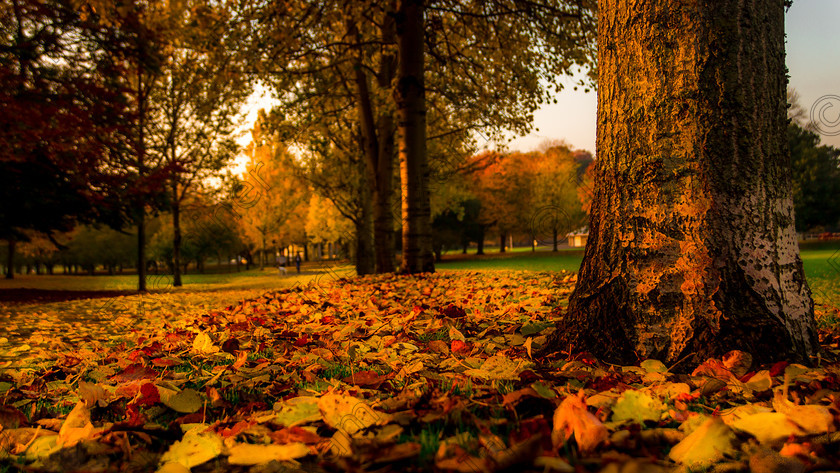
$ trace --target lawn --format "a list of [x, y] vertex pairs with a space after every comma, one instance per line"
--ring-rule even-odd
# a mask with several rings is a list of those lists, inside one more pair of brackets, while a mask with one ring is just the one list
[[[638, 366], [607, 365], [587, 357], [571, 360], [556, 356], [538, 358], [532, 351], [545, 343], [558, 316], [554, 310], [571, 292], [573, 280], [534, 271], [483, 271], [443, 270], [436, 274], [419, 276], [378, 275], [288, 288], [222, 307], [165, 314], [159, 309], [121, 319], [121, 330], [104, 337], [82, 323], [53, 336], [29, 336], [25, 348], [5, 339], [8, 358], [0, 363], [0, 471], [42, 471], [285, 472], [384, 471], [534, 472], [666, 471], [746, 471], [756, 463], [783, 465], [774, 471], [803, 471], [800, 460], [820, 471], [840, 461], [832, 434], [839, 427], [830, 406], [840, 388], [835, 365], [810, 368], [782, 363], [760, 371], [746, 372], [747, 367], [712, 359], [690, 376], [670, 372], [664, 364], [649, 359]], [[206, 296], [212, 292], [163, 291], [146, 297]], [[781, 457], [776, 451], [782, 442], [802, 460]]]
[[[455, 252], [444, 255], [443, 261], [436, 265], [439, 269], [480, 271], [491, 270], [578, 271], [583, 255], [582, 249], [562, 249], [556, 253], [545, 247], [538, 247], [534, 253], [527, 247], [525, 248], [516, 248], [503, 254], [494, 248], [486, 250], [486, 255], [478, 257], [471, 253], [465, 256]], [[814, 242], [801, 245], [801, 256], [806, 276], [816, 302], [840, 308], [840, 242]]]

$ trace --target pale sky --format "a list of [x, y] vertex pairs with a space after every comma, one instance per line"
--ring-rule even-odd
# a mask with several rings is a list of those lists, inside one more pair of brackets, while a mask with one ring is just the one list
[[[821, 135], [822, 143], [840, 148], [840, 33], [840, 0], [796, 0], [786, 14], [786, 54], [791, 86], [799, 93], [801, 106], [807, 111], [822, 117]], [[574, 148], [595, 152], [596, 107], [596, 95], [594, 91], [585, 94], [582, 88], [573, 91], [574, 78], [564, 78], [563, 83], [567, 86], [556, 97], [558, 103], [546, 106], [535, 112], [535, 130], [528, 135], [514, 140], [508, 145], [511, 150], [531, 151], [546, 140], [564, 140]], [[270, 103], [265, 99], [251, 98], [251, 112], [245, 121], [249, 126], [256, 119], [256, 111]], [[248, 136], [242, 144], [249, 142]]]

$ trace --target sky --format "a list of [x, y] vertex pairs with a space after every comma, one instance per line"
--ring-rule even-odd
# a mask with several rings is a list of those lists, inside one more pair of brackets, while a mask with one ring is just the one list
[[[820, 132], [822, 143], [840, 148], [840, 35], [837, 30], [840, 25], [840, 0], [796, 0], [786, 14], [786, 60], [789, 71], [790, 85], [800, 94], [800, 104], [814, 118], [821, 117]], [[573, 89], [576, 77], [560, 78], [565, 87], [561, 92], [555, 95], [558, 104], [547, 105], [534, 113], [534, 131], [525, 136], [514, 139], [507, 147], [512, 150], [529, 151], [536, 148], [546, 140], [564, 140], [574, 148], [595, 151], [596, 112], [597, 104], [595, 91], [585, 93], [582, 88]], [[250, 112], [245, 121], [248, 129], [255, 119], [257, 110], [271, 102], [255, 95], [249, 104]], [[244, 144], [250, 141], [249, 137], [244, 139]]]
[[[814, 115], [822, 115], [823, 123], [819, 128], [828, 133], [821, 133], [822, 144], [828, 144], [840, 148], [840, 35], [837, 30], [840, 25], [840, 0], [796, 0], [786, 14], [786, 60], [789, 71], [789, 83], [800, 95], [800, 103], [809, 113], [814, 107]], [[597, 105], [595, 92], [585, 93], [581, 90], [575, 91], [569, 86], [556, 96], [558, 103], [538, 110], [535, 114], [535, 131], [510, 143], [509, 148], [528, 152], [547, 139], [563, 139], [575, 148], [595, 151], [596, 110]], [[575, 80], [567, 79], [563, 83], [571, 85]]]

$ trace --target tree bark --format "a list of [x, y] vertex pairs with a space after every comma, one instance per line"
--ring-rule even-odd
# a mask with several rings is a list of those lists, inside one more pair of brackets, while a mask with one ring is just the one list
[[145, 209], [143, 208], [139, 216], [137, 225], [138, 251], [137, 255], [138, 263], [138, 292], [146, 292], [147, 289], [146, 284], [146, 275], [147, 271], [146, 264], [145, 231], [145, 220], [144, 215]]
[[506, 251], [506, 239], [507, 235], [506, 232], [501, 232], [500, 239], [500, 248], [499, 252], [501, 253], [505, 253]]
[[423, 272], [434, 272], [434, 259], [432, 251], [430, 197], [428, 190], [429, 174], [426, 149], [426, 121], [424, 71], [424, 0], [401, 0], [398, 5], [397, 20], [398, 49], [400, 58], [396, 96], [398, 116], [398, 127], [402, 206], [402, 255], [401, 272], [411, 274]]
[[15, 238], [8, 238], [7, 241], [7, 259], [6, 272], [5, 279], [14, 279], [14, 258], [16, 242]]
[[786, 115], [783, 1], [651, 2], [638, 4], [623, 0], [600, 0], [599, 4], [598, 61], [599, 78], [596, 186], [590, 215], [590, 234], [578, 280], [566, 313], [548, 347], [554, 350], [587, 350], [606, 361], [626, 363], [652, 357], [685, 370], [709, 357], [718, 357], [734, 348], [749, 352], [758, 363], [785, 358], [807, 362], [818, 350], [812, 301], [798, 252], [791, 194], [789, 156], [785, 139]]
[[180, 203], [178, 197], [178, 193], [177, 182], [173, 182], [172, 187], [173, 194], [171, 207], [173, 227], [173, 277], [173, 287], [182, 287], [182, 281], [180, 268], [181, 254], [181, 248], [182, 238], [180, 222]]
[[368, 174], [362, 174], [363, 178], [362, 187], [362, 195], [360, 200], [361, 206], [361, 213], [354, 222], [356, 233], [355, 263], [357, 274], [360, 275], [372, 274], [376, 272], [373, 208], [371, 183], [367, 180]]

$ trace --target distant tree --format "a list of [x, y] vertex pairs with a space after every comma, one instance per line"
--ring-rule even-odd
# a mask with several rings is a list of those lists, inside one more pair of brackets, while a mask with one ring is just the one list
[[514, 233], [527, 233], [532, 225], [534, 204], [534, 188], [536, 160], [534, 156], [516, 152], [510, 153], [488, 152], [474, 156], [471, 160], [484, 162], [480, 169], [470, 175], [470, 189], [481, 202], [479, 222], [486, 228], [495, 227], [498, 232], [500, 244], [499, 252], [505, 252], [508, 236]]
[[158, 80], [150, 94], [151, 108], [154, 112], [150, 118], [150, 153], [157, 153], [171, 170], [169, 178], [169, 209], [173, 224], [173, 286], [181, 286], [180, 253], [182, 237], [181, 224], [181, 207], [196, 183], [218, 175], [239, 151], [233, 136], [237, 130], [241, 107], [252, 91], [243, 68], [242, 56], [236, 53], [234, 42], [238, 39], [232, 26], [231, 11], [220, 4], [199, 3], [188, 9], [185, 4], [170, 13], [170, 28], [177, 31], [171, 35], [166, 50], [167, 60], [163, 63]]
[[305, 228], [307, 237], [310, 242], [320, 248], [330, 244], [349, 244], [354, 238], [354, 223], [343, 215], [332, 201], [313, 193], [309, 202], [308, 211]]
[[711, 2], [631, 2], [624, 0], [599, 1], [597, 170], [589, 224], [589, 237], [578, 279], [567, 310], [548, 345], [549, 351], [587, 351], [609, 362], [625, 364], [652, 357], [682, 370], [735, 349], [747, 351], [758, 363], [782, 359], [808, 362], [819, 350], [812, 302], [799, 255], [794, 223], [790, 165], [786, 139], [784, 25], [785, 1], [745, 2], [730, 0]]
[[136, 250], [136, 242], [129, 233], [120, 232], [104, 226], [96, 227], [86, 225], [75, 228], [69, 235], [69, 240], [62, 252], [61, 260], [68, 266], [77, 265], [90, 274], [94, 274], [97, 266], [104, 265], [108, 270], [112, 274], [116, 269], [131, 266], [134, 261], [133, 255]]
[[251, 159], [247, 167], [248, 171], [243, 177], [245, 184], [254, 191], [247, 202], [242, 202], [242, 227], [247, 238], [260, 248], [260, 269], [265, 266], [267, 258], [267, 244], [275, 240], [279, 241], [281, 248], [293, 243], [305, 242], [306, 207], [310, 197], [309, 188], [294, 173], [295, 166], [293, 157], [284, 144], [264, 128], [266, 118], [263, 113], [256, 123], [252, 132], [252, 141], [245, 150]]
[[[556, 75], [570, 73], [573, 66], [587, 64], [591, 58], [592, 2], [551, 1], [524, 6], [512, 1], [466, 2], [408, 0], [389, 2], [362, 2], [324, 1], [298, 9], [275, 3], [253, 6], [248, 14], [266, 28], [255, 42], [264, 72], [286, 102], [283, 110], [299, 109], [294, 113], [327, 120], [335, 109], [352, 109], [351, 126], [343, 128], [354, 135], [355, 147], [365, 166], [362, 179], [374, 192], [367, 203], [369, 190], [359, 188], [363, 212], [370, 208], [373, 219], [377, 271], [392, 265], [388, 235], [393, 227], [391, 199], [394, 139], [415, 143], [401, 147], [416, 179], [403, 172], [400, 192], [408, 192], [411, 212], [401, 215], [404, 233], [413, 235], [403, 247], [403, 271], [416, 272], [433, 268], [428, 227], [430, 212], [428, 184], [429, 163], [422, 146], [430, 152], [429, 157], [448, 161], [434, 168], [440, 176], [457, 171], [470, 150], [473, 129], [488, 133], [509, 129], [530, 130], [532, 113], [548, 96], [548, 83], [557, 84]], [[368, 231], [356, 233], [366, 239]]]
[[791, 155], [793, 194], [796, 227], [797, 231], [802, 232], [821, 227], [837, 228], [840, 217], [840, 150], [830, 146], [820, 144], [820, 137], [815, 133], [803, 128], [795, 122], [791, 122], [787, 129], [787, 137]]
[[[4, 178], [0, 190], [0, 238], [7, 240], [7, 268], [12, 268], [16, 240], [25, 241], [29, 231], [36, 231], [50, 240], [55, 232], [69, 231], [77, 222], [104, 221], [118, 226], [126, 220], [118, 199], [112, 198], [122, 183], [105, 172], [110, 153], [121, 145], [120, 130], [125, 119], [125, 108], [117, 78], [123, 73], [122, 65], [103, 52], [115, 46], [110, 40], [109, 29], [90, 19], [90, 10], [71, 1], [55, 0], [11, 0], [0, 4], [0, 102], [4, 105], [0, 114], [0, 174]], [[7, 271], [6, 278], [13, 278], [13, 271]]]
[[535, 164], [530, 189], [533, 194], [530, 206], [519, 207], [528, 217], [528, 228], [532, 241], [546, 232], [551, 234], [553, 251], [558, 251], [558, 239], [567, 233], [578, 228], [585, 223], [587, 214], [580, 200], [579, 190], [582, 186], [585, 169], [589, 162], [578, 160], [571, 150], [565, 145], [559, 145], [532, 154]]

